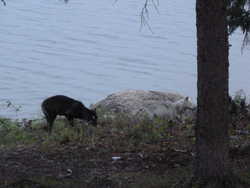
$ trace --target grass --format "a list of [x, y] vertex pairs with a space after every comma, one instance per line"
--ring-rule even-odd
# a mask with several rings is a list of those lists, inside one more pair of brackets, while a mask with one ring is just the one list
[[75, 127], [70, 127], [65, 119], [59, 119], [55, 121], [52, 133], [53, 134], [49, 136], [45, 129], [46, 125], [45, 120], [33, 120], [31, 124], [26, 127], [22, 127], [20, 122], [5, 119], [1, 119], [0, 124], [0, 143], [2, 147], [14, 147], [18, 145], [30, 145], [39, 143], [43, 145], [50, 144], [56, 144], [60, 145], [70, 143], [80, 143], [84, 145], [88, 145], [90, 147], [94, 147], [99, 144], [107, 145], [112, 147], [114, 151], [133, 150], [146, 144], [157, 143], [164, 140], [165, 141], [173, 138], [178, 131], [177, 129], [187, 130], [191, 135], [190, 126], [175, 127], [172, 122], [170, 122], [157, 118], [153, 120], [146, 120], [133, 124], [125, 118], [119, 117], [116, 119], [100, 119], [97, 127], [94, 127], [81, 122], [77, 122]]

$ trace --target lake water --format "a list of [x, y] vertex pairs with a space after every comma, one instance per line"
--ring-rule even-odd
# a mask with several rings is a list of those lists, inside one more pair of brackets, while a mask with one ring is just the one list
[[[138, 89], [176, 92], [189, 96], [194, 100], [196, 99], [196, 39], [195, 16], [195, 1], [180, 0], [176, 1], [168, 0], [160, 0], [159, 13], [153, 9], [150, 9], [150, 18], [149, 23], [154, 33], [144, 26], [140, 32], [140, 13], [144, 0], [119, 0], [116, 4], [114, 0], [93, 0], [89, 1], [77, 0], [71, 0], [66, 4], [59, 0], [7, 0], [7, 7], [0, 6], [0, 99], [0, 116], [15, 118], [35, 118], [41, 116], [40, 104], [42, 100], [49, 96], [57, 94], [64, 94], [80, 100], [87, 106], [100, 100], [114, 92], [129, 89]], [[243, 88], [249, 95], [250, 50], [246, 48], [241, 55], [242, 35], [238, 32], [230, 38], [231, 47], [230, 52], [230, 92], [232, 93]], [[4, 107], [6, 99], [10, 101], [14, 106]], [[21, 106], [20, 111], [15, 112], [15, 108]]]

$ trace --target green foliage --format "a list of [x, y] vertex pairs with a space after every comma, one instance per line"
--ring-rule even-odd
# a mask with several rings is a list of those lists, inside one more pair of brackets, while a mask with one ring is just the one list
[[228, 26], [229, 34], [231, 34], [238, 28], [240, 28], [244, 35], [243, 47], [249, 43], [248, 35], [250, 31], [250, 1], [248, 0], [227, 0], [228, 5], [227, 8], [228, 13], [227, 14]]
[[173, 130], [181, 126], [182, 125], [177, 125], [172, 123], [167, 120], [159, 118], [154, 118], [153, 120], [146, 118], [139, 121], [136, 119], [121, 114], [114, 117], [110, 117], [100, 118], [99, 125], [98, 129], [96, 133], [96, 137], [105, 137], [105, 141], [108, 146], [111, 141], [114, 149], [122, 150], [122, 148], [126, 150], [129, 149], [135, 149], [138, 147], [143, 147], [144, 144], [155, 143], [161, 142], [163, 140], [169, 139], [174, 136]]
[[51, 136], [48, 134], [45, 128], [46, 124], [46, 120], [33, 120], [31, 124], [27, 127], [24, 127], [18, 122], [5, 119], [1, 119], [0, 130], [0, 142], [2, 146], [13, 146], [23, 144], [41, 144], [45, 147], [51, 145], [63, 145], [71, 143], [75, 143], [85, 145], [91, 148], [94, 148], [102, 145], [104, 150], [108, 150], [112, 151], [117, 150], [125, 150], [136, 149], [137, 147], [141, 147], [145, 144], [161, 142], [163, 140], [174, 138], [175, 134], [173, 130], [178, 129], [180, 126], [166, 120], [158, 118], [152, 120], [146, 119], [139, 121], [121, 114], [113, 118], [107, 117], [100, 117], [97, 128], [82, 122], [76, 122], [76, 127], [71, 127], [67, 121], [63, 119], [56, 119]]
[[34, 139], [32, 135], [25, 131], [24, 130], [19, 124], [18, 122], [13, 121], [6, 119], [0, 119], [0, 146], [7, 145], [5, 144], [10, 145], [23, 144], [27, 144], [31, 142], [33, 142]]
[[230, 34], [234, 32], [239, 26], [243, 32], [244, 33], [249, 31], [250, 21], [250, 14], [249, 9], [250, 1], [248, 0], [228, 0], [228, 18], [229, 32]]
[[240, 90], [236, 92], [233, 98], [233, 100], [237, 105], [241, 105], [243, 103], [247, 104], [246, 103], [246, 95], [244, 91], [242, 90]]
[[134, 125], [132, 128], [128, 129], [128, 133], [127, 133], [130, 138], [134, 139], [134, 141], [138, 143], [143, 142], [147, 143], [148, 142], [156, 142], [168, 136], [167, 131], [168, 126], [168, 122], [162, 122], [164, 121], [160, 119], [156, 119], [154, 120], [145, 120], [139, 123]]

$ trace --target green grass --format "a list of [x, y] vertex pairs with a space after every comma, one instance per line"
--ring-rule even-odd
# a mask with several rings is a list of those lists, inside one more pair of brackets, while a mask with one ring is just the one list
[[162, 140], [171, 139], [174, 135], [177, 128], [170, 122], [160, 119], [149, 120], [149, 119], [140, 122], [132, 121], [127, 121], [126, 117], [119, 116], [115, 119], [100, 119], [97, 127], [94, 127], [81, 122], [76, 122], [75, 127], [71, 127], [65, 119], [59, 119], [55, 121], [51, 135], [49, 135], [45, 129], [46, 124], [45, 120], [33, 120], [29, 127], [22, 127], [19, 122], [6, 119], [1, 119], [0, 124], [0, 146], [13, 147], [19, 145], [40, 144], [45, 145], [56, 144], [79, 143], [91, 147], [95, 147], [100, 144], [108, 146], [113, 146], [109, 149], [120, 150], [127, 150], [134, 149], [148, 143], [156, 143]]
[[33, 143], [35, 140], [35, 138], [33, 134], [29, 132], [24, 130], [17, 122], [6, 119], [1, 119], [0, 122], [0, 146], [14, 146], [18, 144], [25, 144]]

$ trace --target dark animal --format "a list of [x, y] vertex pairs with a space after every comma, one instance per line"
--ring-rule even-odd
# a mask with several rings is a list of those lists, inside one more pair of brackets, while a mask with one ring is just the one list
[[84, 106], [81, 102], [66, 96], [61, 95], [57, 95], [48, 98], [43, 101], [41, 107], [47, 121], [48, 125], [48, 129], [49, 133], [51, 133], [54, 121], [57, 115], [61, 115], [65, 116], [72, 126], [74, 126], [73, 122], [74, 118], [85, 120], [89, 122], [95, 126], [97, 125], [97, 115], [95, 110], [90, 110]]

